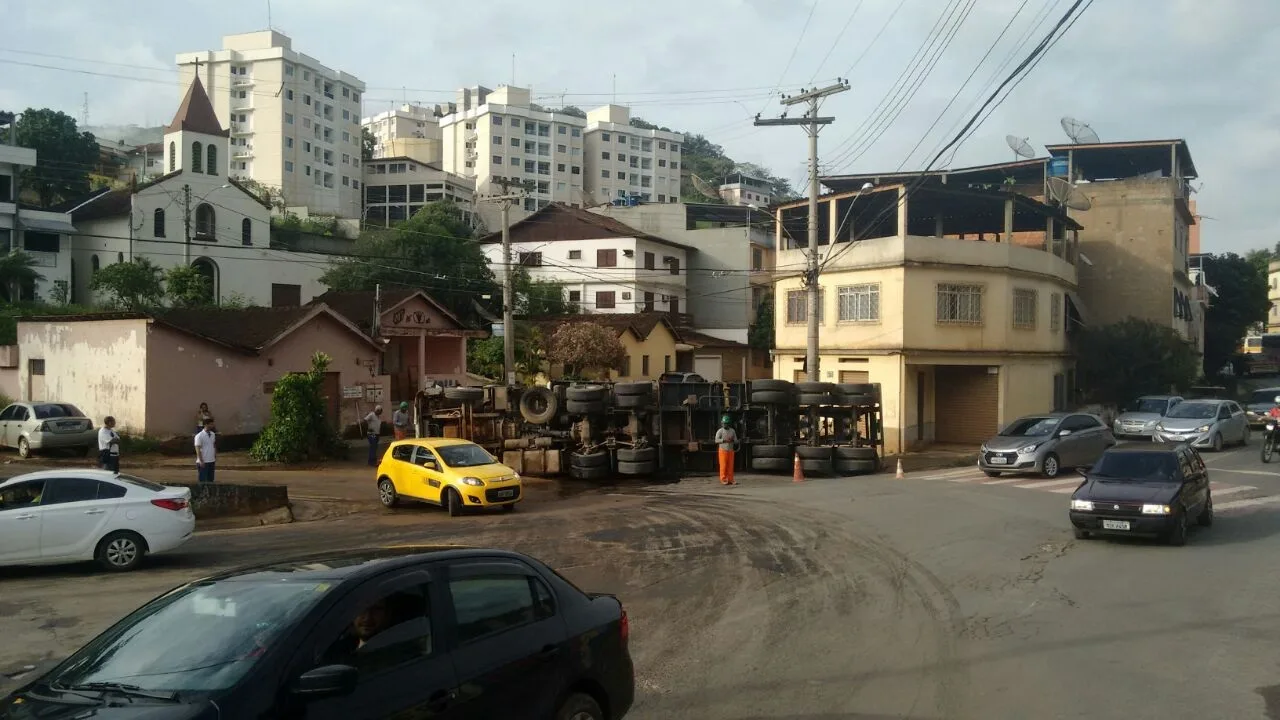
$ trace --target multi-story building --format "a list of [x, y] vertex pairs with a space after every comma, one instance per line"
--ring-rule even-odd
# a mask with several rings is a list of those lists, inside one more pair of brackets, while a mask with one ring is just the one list
[[[1067, 407], [1075, 377], [1067, 338], [1082, 321], [1076, 296], [1079, 225], [1058, 208], [1010, 191], [923, 184], [908, 192], [907, 183], [891, 183], [870, 189], [830, 193], [819, 199], [819, 246], [825, 262], [820, 278], [819, 376], [822, 381], [881, 384], [885, 448], [887, 453], [935, 442], [976, 446], [1018, 416]], [[775, 285], [775, 378], [806, 380], [807, 294], [798, 272], [783, 272]], [[777, 208], [777, 268], [803, 269], [807, 255], [807, 202], [800, 200]], [[843, 218], [859, 218], [857, 239], [850, 237]]]
[[574, 208], [590, 203], [584, 194], [585, 163], [583, 134], [588, 121], [575, 115], [547, 112], [531, 104], [530, 90], [504, 85], [495, 90], [477, 86], [460, 90], [454, 112], [439, 119], [443, 156], [442, 167], [445, 171], [474, 179], [477, 194], [500, 194], [504, 192], [504, 181], [526, 188], [523, 210], [531, 213], [557, 201]]
[[371, 225], [386, 226], [413, 216], [425, 203], [448, 200], [459, 205], [469, 225], [474, 223], [474, 180], [441, 170], [439, 165], [427, 164], [408, 157], [387, 157], [368, 161], [364, 164], [365, 222]]
[[725, 183], [721, 184], [718, 189], [719, 195], [726, 204], [735, 205], [753, 205], [759, 207], [764, 207], [770, 205], [773, 199], [770, 185], [762, 179], [739, 173], [735, 173], [727, 178]]
[[374, 140], [372, 157], [376, 159], [394, 157], [408, 157], [421, 163], [439, 165], [443, 158], [443, 152], [439, 119], [442, 113], [440, 106], [428, 107], [406, 104], [399, 107], [363, 119], [362, 127], [370, 132]]
[[586, 178], [583, 187], [591, 205], [605, 204], [634, 197], [644, 202], [675, 203], [679, 201], [682, 134], [656, 129], [644, 129], [630, 125], [630, 110], [626, 107], [609, 104], [588, 112], [585, 132]]
[[37, 150], [29, 148], [0, 144], [0, 252], [21, 250], [31, 257], [41, 278], [18, 289], [18, 299], [27, 300], [41, 299], [66, 302], [71, 300], [72, 271], [68, 258], [70, 243], [69, 234], [77, 232], [66, 213], [38, 209], [22, 205], [19, 198], [19, 181], [21, 170], [36, 166]]
[[230, 129], [231, 155], [228, 170], [233, 178], [248, 179], [281, 193], [286, 206], [296, 212], [358, 219], [361, 211], [361, 98], [366, 85], [353, 75], [327, 67], [314, 58], [293, 50], [291, 38], [271, 30], [224, 36], [222, 50], [181, 53], [176, 57], [183, 94], [197, 76], [201, 79], [222, 127]]
[[1269, 334], [1280, 333], [1280, 261], [1270, 261], [1268, 269], [1268, 299], [1270, 303], [1267, 320], [1265, 324], [1265, 332]]

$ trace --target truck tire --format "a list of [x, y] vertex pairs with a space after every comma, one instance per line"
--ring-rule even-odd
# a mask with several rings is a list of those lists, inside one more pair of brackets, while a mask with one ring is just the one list
[[593, 401], [603, 400], [605, 392], [604, 386], [593, 384], [583, 385], [571, 386], [565, 389], [566, 398], [571, 402], [576, 401], [588, 402]]
[[796, 392], [800, 393], [815, 394], [830, 394], [836, 391], [835, 384], [828, 382], [816, 381], [803, 381], [795, 383]]
[[793, 393], [795, 389], [794, 383], [785, 380], [775, 379], [760, 379], [750, 381], [750, 391], [753, 393], [760, 391], [776, 391], [789, 393]]
[[875, 460], [863, 460], [839, 459], [834, 462], [834, 467], [838, 474], [845, 475], [852, 475], [871, 474], [877, 471], [879, 463]]
[[795, 454], [799, 456], [802, 461], [807, 460], [822, 460], [830, 462], [833, 454], [831, 446], [817, 446], [797, 445], [795, 448]]
[[878, 454], [876, 448], [870, 447], [837, 446], [833, 449], [836, 460], [874, 460], [878, 459]]
[[619, 395], [614, 397], [614, 406], [620, 409], [639, 409], [649, 407], [654, 404], [651, 396], [647, 394], [641, 395]]
[[793, 451], [791, 445], [754, 445], [751, 449], [752, 458], [781, 458], [789, 461], [793, 459]]
[[566, 409], [568, 413], [575, 415], [587, 415], [600, 414], [604, 412], [605, 406], [603, 400], [592, 400], [588, 401], [569, 399], [566, 403]]
[[549, 388], [538, 387], [525, 390], [521, 396], [519, 404], [520, 413], [525, 421], [534, 424], [544, 424], [551, 421], [559, 410], [559, 400]]
[[617, 464], [617, 470], [620, 475], [646, 475], [651, 474], [656, 471], [657, 464], [656, 461], [633, 462], [619, 460]]
[[470, 387], [449, 387], [444, 390], [444, 397], [450, 400], [472, 404], [482, 401], [484, 397], [484, 392], [482, 388]]
[[590, 453], [571, 453], [570, 458], [570, 463], [571, 467], [587, 468], [592, 467], [608, 466], [609, 454], [605, 451], [599, 451]]
[[830, 459], [805, 459], [801, 458], [801, 467], [806, 473], [831, 474], [832, 470], [832, 463]]
[[798, 394], [798, 405], [803, 406], [828, 406], [834, 404], [834, 397], [829, 393], [802, 393]]
[[842, 394], [835, 397], [837, 405], [852, 407], [866, 407], [874, 405], [877, 401], [873, 396], [862, 394]]
[[657, 458], [657, 448], [651, 447], [645, 447], [641, 448], [620, 448], [616, 451], [616, 455], [618, 462], [641, 463], [654, 462]]
[[613, 386], [613, 392], [616, 397], [652, 394], [653, 390], [653, 384], [649, 382], [639, 381], [635, 382], [618, 383]]
[[758, 457], [751, 460], [751, 468], [756, 471], [775, 472], [784, 472], [793, 469], [793, 460], [788, 458], [762, 457]]
[[750, 400], [752, 404], [792, 405], [795, 400], [795, 395], [789, 391], [773, 390], [753, 390], [750, 395]]
[[577, 467], [571, 466], [569, 469], [569, 474], [571, 478], [582, 480], [600, 480], [609, 477], [611, 469], [607, 466], [585, 467]]

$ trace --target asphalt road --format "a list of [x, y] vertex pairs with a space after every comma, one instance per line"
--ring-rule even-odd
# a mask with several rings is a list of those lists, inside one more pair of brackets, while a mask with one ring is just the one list
[[450, 520], [436, 509], [407, 509], [290, 526], [198, 534], [185, 548], [130, 576], [106, 576], [83, 568], [0, 571], [0, 671], [70, 650], [152, 595], [212, 568], [297, 552], [375, 543], [450, 542], [507, 546], [545, 558], [585, 588], [619, 592], [631, 616], [640, 695], [631, 718], [798, 718], [804, 720], [1104, 718], [1280, 718], [1280, 675], [1275, 648], [1280, 636], [1280, 574], [1273, 571], [1280, 546], [1280, 464], [1261, 466], [1255, 446], [1208, 456], [1219, 515], [1213, 528], [1194, 531], [1187, 547], [1177, 549], [1140, 540], [1074, 540], [1065, 518], [1071, 479], [987, 478], [968, 468], [871, 478], [816, 480], [797, 485], [778, 479], [725, 488], [703, 479], [638, 491], [592, 493], [530, 506], [517, 513]]

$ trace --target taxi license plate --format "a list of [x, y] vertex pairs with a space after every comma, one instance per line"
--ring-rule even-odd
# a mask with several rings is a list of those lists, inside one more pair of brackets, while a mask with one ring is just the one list
[[993, 457], [989, 460], [989, 464], [996, 465], [1001, 465], [1008, 464], [1008, 459], [1004, 457], [995, 456], [997, 457]]
[[1103, 519], [1102, 524], [1103, 529], [1108, 530], [1121, 530], [1126, 531], [1130, 530], [1130, 522], [1126, 521], [1104, 520]]
[[497, 496], [501, 498], [506, 498], [513, 497], [515, 493], [515, 489], [507, 489], [498, 491]]

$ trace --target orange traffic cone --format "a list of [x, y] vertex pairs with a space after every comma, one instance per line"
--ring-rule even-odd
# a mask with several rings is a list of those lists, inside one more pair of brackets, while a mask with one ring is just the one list
[[796, 453], [794, 457], [793, 476], [793, 482], [798, 483], [804, 482], [805, 478], [803, 472], [800, 456]]
[[901, 459], [899, 458], [897, 462], [896, 472], [895, 479], [904, 479], [905, 475]]

